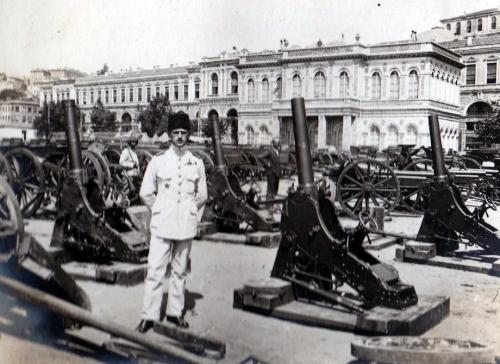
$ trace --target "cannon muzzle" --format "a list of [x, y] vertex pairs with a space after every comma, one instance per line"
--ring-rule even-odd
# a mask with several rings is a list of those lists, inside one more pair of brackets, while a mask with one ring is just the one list
[[62, 103], [67, 115], [66, 135], [68, 146], [70, 169], [69, 174], [81, 185], [83, 185], [83, 176], [81, 146], [78, 131], [78, 126], [76, 118], [75, 105], [75, 100], [63, 100]]
[[432, 151], [432, 155], [434, 174], [435, 180], [439, 181], [443, 181], [447, 180], [447, 176], [441, 140], [439, 122], [437, 114], [431, 114], [428, 119], [429, 123], [429, 130], [430, 134]]
[[222, 172], [226, 173], [226, 167], [224, 161], [219, 124], [219, 118], [215, 115], [211, 115], [210, 122], [212, 130], [212, 142], [214, 150], [215, 164], [216, 170], [222, 171]]
[[313, 197], [317, 197], [317, 192], [315, 187], [309, 141], [307, 130], [305, 107], [304, 102], [304, 98], [300, 97], [291, 99], [293, 124], [294, 126], [294, 134], [297, 163], [298, 173], [298, 189], [303, 191]]

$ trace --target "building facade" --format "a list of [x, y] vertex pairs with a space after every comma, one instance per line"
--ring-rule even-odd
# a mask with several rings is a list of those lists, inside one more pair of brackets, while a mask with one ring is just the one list
[[36, 131], [33, 127], [33, 123], [39, 112], [39, 104], [37, 99], [19, 99], [17, 100], [6, 100], [0, 101], [0, 138], [17, 138], [25, 140], [30, 140], [36, 138]]
[[167, 95], [174, 111], [183, 110], [193, 119], [207, 119], [216, 114], [219, 119], [227, 119], [240, 145], [268, 145], [272, 137], [279, 137], [283, 145], [293, 145], [293, 137], [290, 98], [297, 96], [305, 97], [311, 143], [316, 149], [334, 146], [339, 150], [349, 150], [350, 146], [371, 145], [380, 149], [399, 144], [430, 145], [427, 117], [431, 112], [440, 115], [444, 148], [458, 149], [460, 112], [459, 82], [462, 66], [459, 55], [431, 42], [410, 41], [364, 46], [357, 40], [352, 45], [338, 42], [302, 47], [290, 47], [275, 51], [252, 53], [245, 50], [222, 53], [214, 57], [205, 57], [198, 63], [183, 67], [158, 68], [54, 80], [40, 87], [40, 103], [71, 98], [76, 99], [85, 125], [89, 125], [91, 109], [99, 98], [107, 108], [116, 113], [123, 132], [137, 127], [138, 106], [146, 106], [154, 95]]
[[460, 92], [460, 109], [462, 117], [461, 132], [462, 137], [460, 143], [462, 149], [479, 147], [481, 143], [476, 142], [475, 131], [478, 121], [485, 117], [486, 113], [492, 111], [492, 106], [500, 101], [500, 70], [497, 63], [500, 58], [500, 16], [500, 9], [494, 8], [441, 20], [441, 27], [434, 30], [432, 39], [444, 47], [460, 55], [460, 61], [466, 65], [461, 73]]

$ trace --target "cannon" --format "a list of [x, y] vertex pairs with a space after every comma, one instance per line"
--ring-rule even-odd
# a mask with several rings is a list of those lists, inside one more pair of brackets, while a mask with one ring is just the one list
[[61, 246], [68, 249], [75, 256], [79, 258], [108, 261], [115, 260], [138, 263], [146, 261], [149, 246], [146, 232], [136, 225], [133, 220], [124, 208], [116, 205], [106, 206], [102, 194], [101, 190], [95, 180], [85, 175], [82, 160], [82, 154], [75, 116], [75, 100], [65, 100], [63, 104], [67, 113], [67, 124], [66, 133], [68, 149], [69, 169], [62, 183], [58, 207], [58, 212], [51, 241], [51, 246]]
[[417, 240], [430, 241], [436, 244], [437, 251], [441, 253], [457, 249], [460, 242], [470, 245], [476, 245], [491, 253], [500, 254], [500, 237], [497, 229], [484, 221], [482, 217], [488, 208], [497, 208], [485, 197], [483, 204], [471, 212], [461, 198], [460, 192], [456, 185], [451, 181], [447, 172], [443, 155], [437, 115], [433, 114], [429, 118], [429, 128], [431, 137], [433, 168], [434, 178], [426, 182], [423, 191], [426, 203], [424, 216], [417, 236]]
[[211, 124], [213, 130], [212, 139], [215, 163], [212, 171], [208, 173], [207, 180], [208, 197], [207, 208], [204, 215], [205, 220], [215, 220], [220, 231], [233, 232], [240, 231], [240, 226], [243, 222], [247, 229], [269, 232], [279, 230], [279, 225], [268, 212], [258, 206], [256, 202], [256, 192], [252, 188], [245, 194], [241, 188], [239, 180], [237, 176], [234, 172], [228, 170], [224, 160], [224, 154], [220, 138], [220, 134], [217, 117], [212, 117]]
[[[382, 262], [363, 249], [362, 244], [367, 232], [361, 225], [352, 230], [345, 230], [338, 221], [333, 204], [329, 199], [319, 196], [314, 181], [305, 114], [304, 102], [303, 98], [293, 98], [292, 104], [295, 144], [298, 169], [298, 187], [296, 192], [290, 193], [284, 203], [281, 224], [282, 237], [272, 271], [271, 276], [291, 282], [296, 297], [311, 300], [322, 300], [334, 304], [339, 304], [353, 311], [362, 312], [365, 308], [379, 305], [387, 307], [400, 309], [416, 304], [418, 300], [414, 287], [401, 282], [397, 270], [392, 266]], [[356, 298], [349, 298], [338, 293], [337, 288], [344, 282], [357, 292]]]

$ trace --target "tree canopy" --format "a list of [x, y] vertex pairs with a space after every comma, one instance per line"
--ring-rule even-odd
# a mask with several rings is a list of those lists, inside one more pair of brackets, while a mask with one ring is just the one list
[[102, 102], [99, 98], [91, 111], [90, 117], [94, 132], [115, 132], [117, 129], [116, 117], [116, 113], [111, 111], [104, 107]]
[[0, 92], [0, 100], [5, 100], [9, 98], [12, 99], [19, 99], [25, 96], [23, 92], [11, 89], [5, 89], [1, 91]]
[[500, 105], [496, 102], [493, 106], [493, 110], [477, 123], [477, 128], [476, 132], [478, 141], [489, 145], [493, 143], [500, 144]]
[[[52, 132], [58, 132], [65, 131], [66, 125], [66, 114], [62, 105], [60, 102], [56, 103], [52, 101], [48, 104], [45, 102], [41, 110], [41, 115], [36, 117], [33, 123], [37, 136], [42, 137], [48, 138]], [[80, 111], [78, 107], [76, 107], [76, 120], [80, 123]], [[49, 113], [50, 115], [50, 124], [49, 121]]]
[[172, 112], [168, 98], [160, 95], [152, 99], [147, 107], [144, 108], [138, 104], [137, 109], [139, 112], [138, 121], [141, 126], [141, 132], [145, 132], [151, 139], [155, 134], [160, 135], [167, 131], [168, 122], [169, 116]]

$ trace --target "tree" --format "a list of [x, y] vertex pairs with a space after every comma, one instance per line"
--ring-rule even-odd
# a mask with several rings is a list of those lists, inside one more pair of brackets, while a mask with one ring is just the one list
[[[67, 122], [66, 119], [66, 113], [61, 103], [54, 103], [52, 100], [49, 104], [45, 103], [42, 108], [40, 115], [36, 117], [33, 123], [37, 136], [44, 137], [48, 139], [51, 133], [65, 131]], [[75, 115], [77, 122], [80, 122], [80, 111], [78, 107], [76, 107]], [[49, 114], [50, 116], [50, 123], [49, 120]]]
[[90, 117], [94, 132], [115, 132], [117, 129], [116, 117], [116, 113], [111, 111], [104, 107], [104, 106], [100, 99], [98, 99], [92, 110]]
[[160, 135], [167, 131], [168, 122], [169, 116], [172, 112], [168, 98], [160, 95], [151, 100], [148, 106], [144, 108], [139, 105], [136, 107], [139, 112], [138, 121], [141, 125], [141, 132], [145, 132], [151, 139], [155, 134]]
[[5, 89], [0, 92], [0, 100], [13, 99], [19, 99], [23, 97], [24, 97], [24, 93], [16, 90], [10, 89]]
[[[211, 121], [207, 119], [203, 119], [202, 122], [202, 135], [208, 138], [211, 138], [213, 134], [212, 130]], [[222, 118], [224, 119], [218, 119], [219, 130], [221, 138], [225, 136], [229, 131], [231, 124], [227, 121], [229, 120]]]
[[105, 75], [109, 70], [109, 68], [107, 64], [105, 63], [101, 69], [96, 72], [97, 75]]
[[500, 143], [500, 105], [494, 102], [492, 111], [490, 112], [482, 119], [477, 123], [477, 128], [476, 132], [478, 141], [483, 143], [489, 145], [493, 143], [498, 144]]

